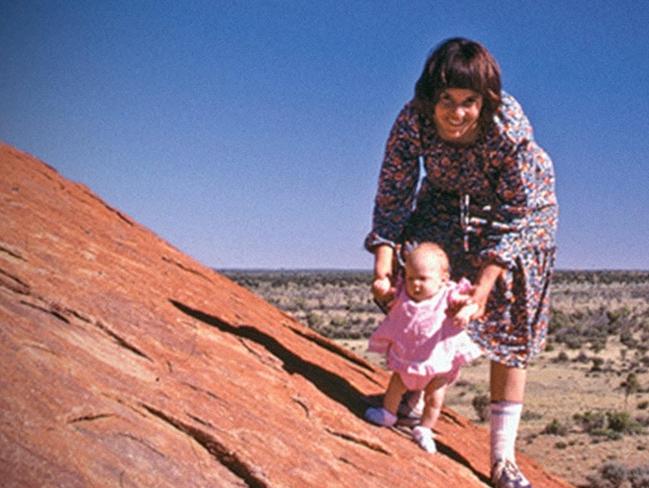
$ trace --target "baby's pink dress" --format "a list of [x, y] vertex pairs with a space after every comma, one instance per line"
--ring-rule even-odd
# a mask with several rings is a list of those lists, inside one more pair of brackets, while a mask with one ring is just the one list
[[387, 316], [371, 336], [368, 345], [368, 350], [386, 355], [388, 368], [399, 374], [403, 382], [409, 390], [422, 390], [434, 376], [446, 375], [451, 383], [458, 379], [460, 367], [481, 355], [481, 350], [469, 337], [463, 329], [454, 325], [451, 318], [446, 315], [446, 311], [450, 297], [455, 293], [466, 292], [470, 284], [464, 279], [458, 284], [451, 282], [430, 299], [416, 302], [408, 297], [404, 286], [399, 290], [397, 299]]

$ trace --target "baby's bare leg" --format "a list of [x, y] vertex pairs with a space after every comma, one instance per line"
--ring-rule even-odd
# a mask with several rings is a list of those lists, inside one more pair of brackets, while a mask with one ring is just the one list
[[383, 407], [391, 413], [396, 415], [402, 397], [407, 390], [407, 388], [400, 377], [398, 373], [393, 373], [385, 394], [383, 403]]
[[433, 378], [425, 388], [425, 406], [420, 425], [432, 429], [436, 424], [440, 414], [448, 385], [448, 379], [444, 376], [438, 376]]

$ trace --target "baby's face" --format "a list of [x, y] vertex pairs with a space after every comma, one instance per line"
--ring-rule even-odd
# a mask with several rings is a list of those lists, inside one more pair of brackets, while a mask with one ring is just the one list
[[444, 269], [442, 261], [437, 255], [428, 253], [417, 253], [415, 252], [407, 259], [405, 268], [406, 274], [406, 292], [411, 299], [418, 302], [433, 297], [448, 280], [448, 274]]

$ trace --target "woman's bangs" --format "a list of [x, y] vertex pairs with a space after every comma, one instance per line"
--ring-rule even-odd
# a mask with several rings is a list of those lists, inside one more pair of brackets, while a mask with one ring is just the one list
[[456, 88], [469, 89], [481, 94], [484, 92], [484, 78], [475, 65], [472, 65], [468, 63], [449, 63], [445, 68], [443, 76], [443, 84], [448, 88]]

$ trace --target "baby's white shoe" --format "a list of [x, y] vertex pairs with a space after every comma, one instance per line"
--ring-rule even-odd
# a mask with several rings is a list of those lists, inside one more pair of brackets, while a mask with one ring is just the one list
[[416, 443], [424, 450], [429, 453], [433, 453], [437, 452], [436, 446], [435, 442], [433, 438], [434, 437], [431, 429], [420, 425], [412, 428], [412, 436]]

